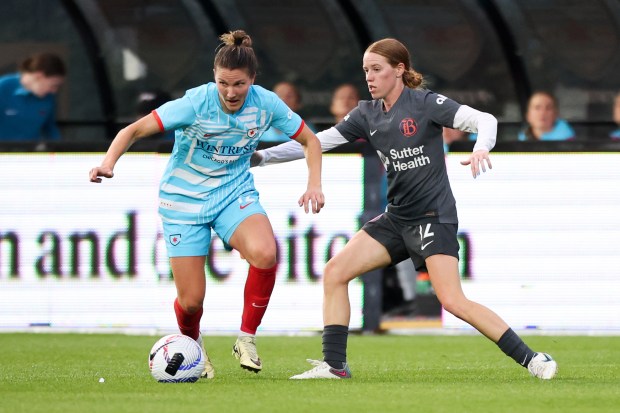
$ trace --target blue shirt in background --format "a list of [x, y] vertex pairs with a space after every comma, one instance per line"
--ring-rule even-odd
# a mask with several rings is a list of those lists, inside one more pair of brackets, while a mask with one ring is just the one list
[[[571, 126], [563, 119], [557, 119], [552, 130], [543, 134], [539, 140], [542, 141], [561, 141], [573, 139], [575, 138], [575, 133]], [[518, 141], [525, 141], [529, 140], [524, 130], [519, 132], [518, 137]]]
[[60, 133], [55, 123], [56, 103], [55, 95], [49, 94], [41, 99], [23, 87], [20, 82], [20, 74], [16, 73], [0, 77], [0, 141], [36, 141], [43, 139], [56, 140], [60, 138]]

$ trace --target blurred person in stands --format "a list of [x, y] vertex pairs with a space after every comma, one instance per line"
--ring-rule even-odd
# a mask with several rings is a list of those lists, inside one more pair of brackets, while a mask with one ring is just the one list
[[615, 96], [613, 108], [613, 120], [616, 124], [617, 128], [610, 133], [610, 138], [614, 140], [620, 140], [620, 92], [618, 92], [616, 96]]
[[360, 100], [360, 95], [357, 88], [353, 84], [345, 83], [340, 85], [334, 90], [330, 106], [330, 113], [333, 115], [335, 124], [343, 120], [344, 117], [354, 108], [355, 108]]
[[[205, 264], [210, 245], [212, 230], [226, 243], [239, 251], [249, 264], [244, 293], [244, 303], [239, 335], [233, 347], [233, 353], [242, 368], [258, 373], [264, 367], [256, 349], [255, 336], [267, 308], [275, 284], [277, 268], [276, 243], [271, 224], [261, 204], [250, 170], [250, 157], [257, 147], [261, 134], [271, 126], [275, 126], [304, 147], [309, 173], [307, 187], [297, 203], [307, 212], [318, 213], [325, 203], [321, 187], [321, 169], [322, 155], [319, 141], [300, 116], [290, 110], [276, 94], [254, 84], [258, 65], [251, 38], [241, 29], [223, 35], [214, 60], [214, 81], [188, 90], [183, 97], [166, 103], [120, 131], [111, 144], [100, 166], [92, 168], [89, 173], [90, 182], [100, 183], [103, 177], [112, 179], [117, 161], [137, 140], [168, 130], [176, 130], [174, 148], [160, 185], [159, 212], [163, 222], [164, 236], [177, 291], [174, 308], [180, 332], [194, 339], [205, 348], [200, 326], [206, 289]], [[214, 377], [213, 365], [208, 357], [202, 377]]]
[[54, 54], [48, 53], [40, 53], [27, 58], [19, 64], [17, 73], [8, 74], [0, 77], [0, 141], [38, 141], [43, 139], [52, 140], [58, 140], [61, 136], [56, 123], [56, 95], [66, 78], [66, 67], [61, 58]]
[[532, 94], [528, 102], [526, 114], [527, 127], [518, 134], [518, 141], [562, 141], [575, 139], [575, 132], [568, 122], [559, 117], [559, 108], [557, 99], [551, 93], [544, 91], [539, 91]]
[[442, 132], [444, 151], [446, 154], [449, 152], [450, 146], [453, 142], [460, 141], [467, 139], [474, 141], [477, 139], [476, 134], [469, 134], [463, 131], [456, 129], [447, 127], [443, 127]]
[[[387, 172], [388, 186], [388, 205], [385, 212], [365, 224], [337, 254], [328, 261], [323, 272], [324, 300], [323, 360], [309, 360], [313, 368], [290, 379], [344, 379], [352, 377], [346, 357], [350, 312], [348, 283], [364, 273], [412, 259], [417, 270], [427, 269], [434, 292], [445, 310], [468, 323], [493, 342], [506, 354], [536, 377], [549, 380], [557, 373], [557, 364], [548, 354], [535, 352], [492, 310], [467, 298], [462, 290], [458, 265], [459, 244], [457, 239], [458, 221], [456, 203], [449, 183], [443, 147], [442, 126], [478, 134], [473, 151], [461, 164], [469, 167], [474, 179], [491, 167], [489, 153], [496, 141], [497, 121], [494, 116], [460, 104], [443, 95], [422, 88], [423, 76], [412, 68], [409, 50], [397, 39], [387, 38], [375, 42], [367, 48], [363, 56], [362, 66], [372, 101], [361, 101], [337, 126], [317, 133], [323, 152], [363, 137], [378, 154]], [[301, 158], [303, 154], [299, 145], [290, 142], [256, 152], [253, 156], [252, 165], [274, 164]]]
[[[289, 109], [298, 114], [302, 106], [302, 98], [298, 87], [292, 83], [287, 81], [283, 81], [278, 83], [274, 86], [273, 91], [287, 105]], [[285, 142], [291, 139], [290, 137], [278, 129], [272, 126], [271, 128], [261, 135], [261, 142]], [[313, 129], [312, 125], [308, 122], [305, 123], [312, 131]]]
[[[162, 105], [172, 100], [172, 96], [168, 93], [158, 89], [154, 89], [156, 90], [141, 92], [137, 99], [136, 108], [137, 120], [148, 115]], [[170, 140], [174, 139], [175, 135], [174, 130], [169, 130], [152, 136], [158, 138]]]
[[156, 109], [169, 101], [173, 100], [171, 95], [168, 93], [158, 89], [142, 92], [138, 97], [136, 103], [136, 112], [138, 116], [138, 119], [143, 117], [149, 114]]

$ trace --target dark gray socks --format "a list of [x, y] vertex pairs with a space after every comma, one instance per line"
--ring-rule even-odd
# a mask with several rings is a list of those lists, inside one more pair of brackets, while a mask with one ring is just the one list
[[346, 353], [348, 333], [348, 326], [338, 325], [329, 325], [324, 327], [322, 338], [323, 351], [324, 361], [328, 363], [331, 367], [341, 370], [346, 362]]
[[501, 337], [497, 343], [498, 347], [506, 354], [524, 367], [527, 367], [530, 361], [536, 353], [530, 349], [516, 333], [510, 328], [501, 336]]

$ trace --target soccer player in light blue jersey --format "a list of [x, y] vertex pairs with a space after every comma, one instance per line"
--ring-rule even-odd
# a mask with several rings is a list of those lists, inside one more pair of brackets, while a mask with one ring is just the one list
[[[272, 92], [254, 84], [258, 63], [248, 35], [242, 29], [222, 35], [214, 63], [214, 82], [188, 90], [183, 97], [164, 104], [151, 113], [123, 129], [117, 134], [100, 166], [93, 168], [89, 174], [91, 182], [102, 182], [101, 177], [112, 178], [114, 166], [124, 152], [137, 140], [166, 130], [175, 130], [175, 145], [160, 185], [159, 212], [163, 220], [164, 236], [177, 291], [174, 307], [180, 331], [196, 340], [204, 347], [200, 326], [206, 287], [204, 267], [213, 229], [223, 241], [239, 251], [250, 264], [244, 292], [244, 306], [239, 336], [233, 347], [233, 353], [240, 361], [241, 367], [258, 373], [263, 367], [255, 346], [255, 334], [266, 310], [275, 282], [277, 268], [275, 239], [270, 221], [260, 203], [249, 168], [251, 155], [255, 150], [262, 134], [272, 125], [303, 145], [309, 172], [307, 189], [297, 202], [308, 212], [318, 213], [325, 203], [321, 187], [321, 146], [317, 138], [300, 117]], [[203, 377], [210, 378], [214, 376], [213, 366], [208, 357]]]

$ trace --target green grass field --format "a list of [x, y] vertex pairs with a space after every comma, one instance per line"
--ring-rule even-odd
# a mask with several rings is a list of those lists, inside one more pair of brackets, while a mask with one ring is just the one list
[[526, 336], [526, 341], [532, 348], [548, 352], [558, 361], [560, 369], [557, 377], [550, 381], [540, 381], [501, 353], [496, 346], [481, 336], [470, 335], [458, 336], [368, 336], [352, 335], [349, 339], [349, 360], [353, 374], [352, 380], [292, 381], [287, 378], [308, 368], [304, 358], [321, 356], [321, 337], [259, 337], [257, 343], [265, 370], [258, 375], [242, 370], [229, 352], [235, 337], [206, 337], [208, 350], [216, 368], [216, 378], [191, 384], [159, 384], [151, 378], [147, 365], [148, 352], [158, 337], [96, 334], [0, 334], [0, 412], [179, 412], [322, 412], [326, 411], [363, 412], [563, 412], [620, 412], [620, 337]]

